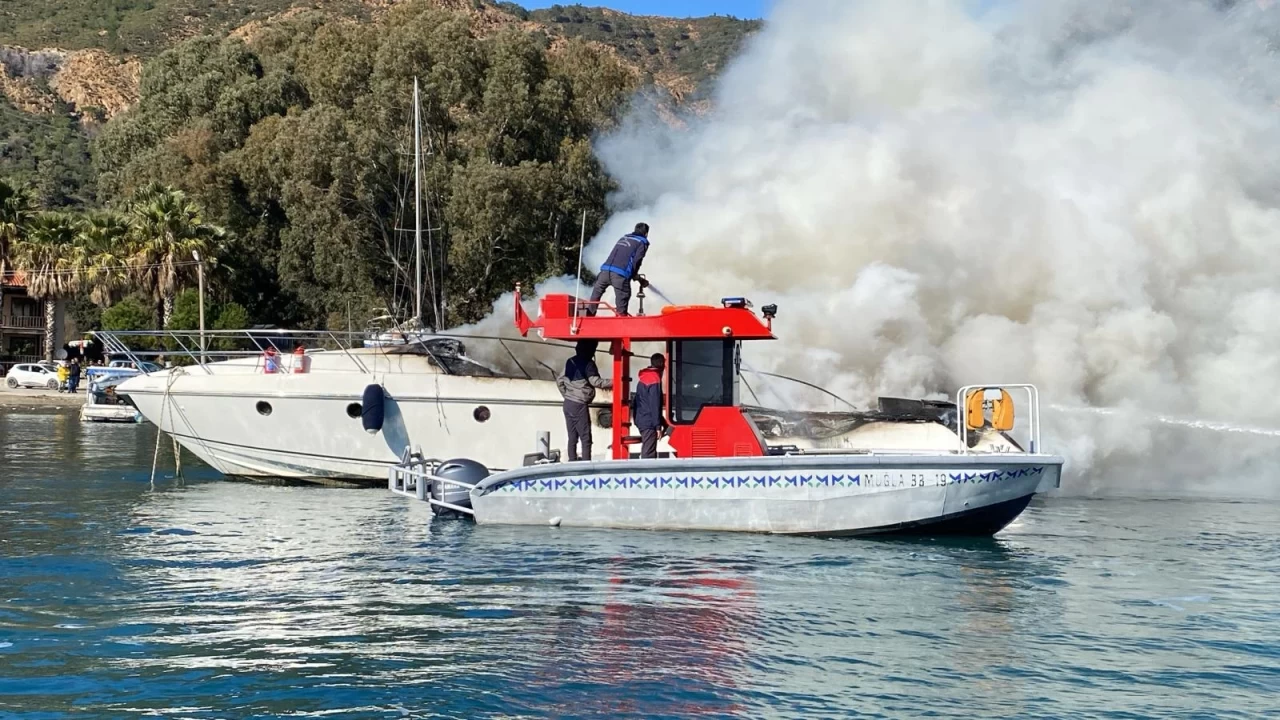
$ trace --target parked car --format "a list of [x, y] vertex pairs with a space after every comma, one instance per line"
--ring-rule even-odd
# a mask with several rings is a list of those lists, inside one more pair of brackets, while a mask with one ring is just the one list
[[145, 373], [159, 372], [163, 369], [158, 365], [154, 363], [144, 361], [140, 363], [140, 367], [131, 361], [123, 360], [111, 360], [108, 367], [112, 368], [129, 369], [139, 369]]
[[6, 383], [9, 388], [28, 387], [39, 387], [58, 390], [59, 382], [56, 369], [50, 369], [47, 365], [37, 364], [17, 364], [9, 372], [6, 379]]

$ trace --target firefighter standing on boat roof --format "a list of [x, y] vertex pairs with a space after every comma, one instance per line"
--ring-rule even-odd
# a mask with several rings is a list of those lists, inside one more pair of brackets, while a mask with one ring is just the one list
[[641, 458], [656, 458], [658, 441], [668, 426], [663, 413], [662, 374], [665, 368], [665, 357], [659, 353], [651, 356], [651, 365], [639, 373], [635, 392], [632, 398], [632, 410], [634, 423], [641, 435]]
[[598, 304], [608, 287], [612, 286], [614, 290], [616, 314], [620, 316], [627, 316], [631, 290], [631, 283], [633, 279], [638, 281], [642, 289], [648, 286], [648, 282], [638, 276], [642, 262], [649, 246], [648, 234], [649, 226], [645, 223], [638, 223], [633, 232], [620, 238], [602, 265], [590, 297], [590, 304], [586, 310], [586, 315], [595, 316]]
[[579, 340], [574, 355], [566, 361], [564, 373], [557, 378], [557, 385], [564, 399], [563, 407], [568, 438], [567, 445], [569, 461], [579, 461], [578, 449], [580, 440], [582, 450], [581, 459], [590, 461], [592, 457], [592, 441], [589, 406], [594, 399], [596, 389], [606, 390], [612, 388], [612, 382], [601, 377], [593, 357], [598, 343], [590, 340]]

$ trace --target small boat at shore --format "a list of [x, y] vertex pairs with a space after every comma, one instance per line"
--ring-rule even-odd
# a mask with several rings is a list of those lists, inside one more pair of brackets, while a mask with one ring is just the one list
[[80, 411], [80, 419], [84, 422], [143, 423], [143, 416], [127, 397], [117, 392], [118, 386], [130, 378], [141, 374], [136, 370], [126, 370], [119, 368], [90, 368], [87, 374], [86, 395], [85, 402]]
[[[974, 385], [959, 389], [955, 407], [963, 411], [954, 433], [934, 433], [934, 447], [852, 448], [808, 448], [770, 443], [739, 399], [742, 342], [771, 339], [776, 307], [767, 305], [759, 318], [743, 298], [725, 299], [720, 306], [666, 307], [659, 316], [588, 316], [577, 313], [580, 303], [568, 294], [542, 297], [537, 319], [525, 315], [516, 291], [516, 323], [522, 335], [533, 329], [544, 339], [584, 339], [610, 343], [613, 374], [610, 459], [563, 463], [550, 447], [525, 457], [525, 466], [493, 474], [482, 463], [460, 458], [433, 464], [411, 450], [387, 475], [390, 490], [429, 501], [438, 515], [471, 517], [479, 525], [500, 524], [761, 532], [826, 536], [926, 532], [932, 534], [992, 535], [1019, 515], [1036, 493], [1059, 487], [1063, 458], [1041, 452], [1038, 391], [1027, 384]], [[663, 342], [669, 371], [663, 381], [671, 453], [664, 457], [635, 459], [627, 394], [633, 342]], [[1016, 428], [1013, 392], [1027, 397], [1023, 446], [1009, 435]]]

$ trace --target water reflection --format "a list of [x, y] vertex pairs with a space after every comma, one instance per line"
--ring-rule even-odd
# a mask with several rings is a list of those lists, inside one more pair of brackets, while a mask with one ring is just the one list
[[741, 716], [746, 710], [737, 697], [738, 679], [748, 674], [749, 641], [756, 636], [759, 617], [754, 581], [713, 558], [696, 558], [676, 563], [655, 573], [644, 572], [643, 564], [615, 556], [607, 565], [608, 583], [598, 620], [585, 629], [578, 623], [566, 623], [560, 645], [581, 658], [588, 686], [575, 703], [590, 714], [622, 713], [641, 716]]
[[773, 717], [1074, 715], [1105, 707], [1119, 715], [1158, 716], [1225, 708], [1256, 715], [1272, 710], [1280, 660], [1272, 578], [1280, 573], [1280, 542], [1274, 507], [1220, 504], [1037, 503], [1007, 534], [981, 542], [828, 541], [772, 537], [487, 527], [432, 520], [427, 506], [382, 492], [263, 486], [225, 482], [189, 463], [187, 481], [148, 482], [155, 436], [144, 426], [80, 426], [73, 417], [0, 415], [0, 578], [0, 702], [6, 711], [51, 717], [156, 715], [199, 718], [325, 714], [358, 717]]

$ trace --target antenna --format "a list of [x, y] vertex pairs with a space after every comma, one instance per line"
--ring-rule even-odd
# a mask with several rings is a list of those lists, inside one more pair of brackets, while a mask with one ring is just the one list
[[414, 161], [415, 211], [415, 318], [418, 323], [418, 328], [422, 327], [422, 234], [420, 205], [421, 143], [419, 89], [418, 79], [415, 75], [413, 96], [414, 108]]
[[580, 292], [582, 285], [582, 278], [581, 274], [583, 257], [583, 253], [585, 242], [585, 225], [588, 212], [584, 209], [582, 217], [580, 239], [579, 260], [575, 275], [577, 281], [575, 285], [575, 299], [573, 313], [574, 319], [571, 330], [572, 334], [577, 334], [579, 323]]

